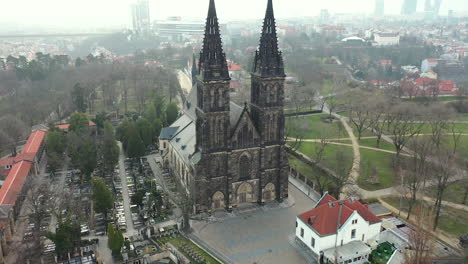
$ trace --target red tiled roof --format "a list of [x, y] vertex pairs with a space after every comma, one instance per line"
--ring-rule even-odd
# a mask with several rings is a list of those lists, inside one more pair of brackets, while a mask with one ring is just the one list
[[415, 82], [417, 85], [422, 86], [428, 85], [434, 82], [435, 82], [435, 80], [428, 77], [421, 77], [417, 79], [416, 78]]
[[[57, 128], [61, 130], [68, 130], [70, 126], [70, 124], [59, 124], [55, 126], [57, 127]], [[96, 125], [93, 121], [89, 121], [89, 124], [87, 124], [91, 127], [96, 126]]]
[[[342, 200], [338, 201], [333, 197], [327, 194], [321, 198], [321, 199], [314, 209], [313, 209], [298, 216], [306, 223], [310, 222], [311, 227], [321, 235], [328, 235], [336, 233], [338, 228], [342, 226], [355, 211], [365, 220], [371, 223], [375, 223], [381, 220], [365, 206], [358, 201], [348, 200]], [[342, 207], [341, 212], [341, 217], [338, 217], [340, 212], [340, 207]], [[340, 222], [338, 226], [338, 218], [340, 218]]]
[[383, 59], [385, 60], [380, 60], [379, 63], [382, 64], [392, 64], [392, 60], [388, 59]]
[[241, 66], [230, 61], [227, 62], [229, 71], [243, 71], [243, 68]]
[[10, 171], [3, 185], [0, 189], [0, 204], [10, 204], [14, 205], [16, 201], [17, 195], [20, 193], [23, 186], [26, 178], [30, 171], [32, 167], [32, 162], [28, 161], [21, 161], [16, 163]]
[[47, 132], [42, 130], [35, 130], [37, 131], [33, 131], [29, 137], [21, 153], [23, 154], [26, 153], [34, 153], [34, 155], [38, 152], [41, 145]]
[[35, 157], [35, 153], [20, 153], [20, 154], [14, 157], [10, 157], [2, 159], [0, 159], [0, 166], [2, 166], [13, 165], [13, 164], [22, 160], [26, 160], [33, 161]]
[[427, 61], [430, 62], [436, 62], [439, 60], [436, 58], [428, 58]]

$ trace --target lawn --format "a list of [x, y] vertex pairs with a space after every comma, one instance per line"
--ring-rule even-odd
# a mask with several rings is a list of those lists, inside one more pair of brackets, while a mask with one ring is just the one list
[[369, 139], [361, 139], [358, 143], [362, 146], [376, 148], [382, 149], [383, 150], [396, 151], [394, 145], [388, 142], [383, 139], [380, 140], [380, 143], [379, 148], [377, 145], [377, 140], [376, 138], [373, 138]]
[[[358, 185], [362, 188], [369, 190], [377, 190], [387, 188], [395, 185], [396, 180], [395, 173], [393, 167], [393, 159], [395, 156], [394, 154], [364, 149], [360, 149], [361, 157], [361, 163], [360, 174], [358, 180]], [[373, 177], [375, 173], [377, 173], [378, 181], [373, 182]]]
[[189, 240], [182, 236], [179, 235], [175, 237], [171, 237], [173, 236], [158, 239], [158, 242], [164, 244], [168, 242], [177, 247], [180, 252], [184, 253], [184, 255], [188, 258], [189, 258], [192, 263], [198, 263], [198, 262], [191, 258], [182, 248], [183, 244], [191, 247], [193, 251], [198, 253], [200, 255], [205, 258], [206, 261], [202, 263], [213, 264], [221, 263], [212, 258], [207, 252], [197, 246]]
[[338, 138], [349, 137], [346, 131], [339, 120], [335, 120], [335, 121], [331, 123], [324, 122], [320, 119], [329, 115], [323, 114], [318, 114], [316, 115], [305, 116], [299, 117], [291, 117], [287, 119], [286, 125], [288, 126], [287, 131], [291, 131], [290, 132], [291, 137], [296, 137], [302, 135], [306, 139], [320, 139], [322, 136], [326, 138]]
[[[450, 202], [462, 204], [464, 196], [465, 192], [465, 188], [467, 188], [468, 184], [468, 179], [457, 181], [451, 183], [444, 192], [443, 199]], [[435, 198], [436, 192], [436, 188], [434, 187], [429, 187], [426, 192], [428, 196]]]
[[[343, 152], [348, 166], [351, 168], [353, 158], [352, 147], [344, 146], [328, 144], [325, 149], [324, 155], [322, 164], [333, 171], [338, 166], [337, 155], [337, 151], [341, 150]], [[316, 147], [318, 147], [320, 143], [307, 142], [303, 142], [299, 148], [299, 151], [311, 158], [315, 159], [316, 155], [315, 153]]]
[[314, 168], [306, 163], [291, 155], [288, 155], [288, 158], [290, 167], [296, 170], [303, 175], [308, 177], [311, 179], [312, 179], [314, 172]]
[[[460, 235], [468, 232], [468, 212], [466, 211], [454, 209], [450, 207], [443, 206], [440, 215], [438, 228], [443, 231], [448, 233], [458, 238]], [[400, 205], [400, 197], [386, 197], [388, 198], [383, 198], [383, 200], [398, 209]], [[408, 206], [408, 202], [406, 199], [402, 199], [402, 210], [407, 212]], [[424, 202], [424, 206], [427, 208], [432, 208], [434, 204], [430, 203]], [[420, 203], [420, 201], [417, 202]]]

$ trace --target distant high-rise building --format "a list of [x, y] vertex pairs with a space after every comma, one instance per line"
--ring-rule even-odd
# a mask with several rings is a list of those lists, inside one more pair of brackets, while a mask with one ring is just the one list
[[150, 26], [151, 24], [150, 19], [149, 0], [137, 0], [137, 2], [133, 4], [132, 3], [131, 9], [132, 15], [133, 29], [138, 32], [149, 32], [150, 30]]
[[323, 22], [328, 22], [330, 18], [330, 14], [328, 10], [329, 9], [322, 9], [320, 12], [320, 21]]
[[377, 16], [383, 16], [384, 14], [384, 7], [385, 3], [383, 2], [386, 0], [376, 0], [375, 3], [375, 9], [374, 14]]
[[404, 0], [403, 3], [401, 11], [402, 16], [403, 15], [410, 15], [415, 13], [417, 8], [417, 0]]
[[427, 0], [425, 1], [424, 12], [425, 10], [426, 14], [435, 15], [435, 16], [439, 15], [440, 9], [441, 4], [442, 0]]

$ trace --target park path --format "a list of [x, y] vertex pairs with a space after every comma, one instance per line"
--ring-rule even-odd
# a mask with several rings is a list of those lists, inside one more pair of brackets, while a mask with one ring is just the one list
[[[349, 125], [345, 118], [335, 113], [331, 114], [340, 120], [340, 121], [347, 132], [349, 136], [352, 143], [353, 153], [353, 163], [350, 174], [352, 185], [350, 186], [345, 185], [342, 195], [342, 196], [346, 194], [347, 190], [351, 187], [352, 187], [358, 190], [362, 193], [363, 189], [359, 187], [357, 183], [360, 171], [361, 156], [360, 153], [360, 146], [357, 139], [354, 134], [353, 130]], [[344, 198], [346, 197], [341, 197]]]
[[[396, 154], [396, 151], [393, 151], [371, 147], [359, 145], [359, 148], [365, 149], [382, 152], [393, 154]], [[327, 144], [337, 145], [353, 147], [353, 145], [351, 144], [337, 142], [329, 141], [327, 139]], [[319, 143], [322, 141], [318, 139], [302, 139], [302, 142], [308, 142]], [[299, 139], [289, 137], [287, 140], [297, 140]], [[399, 155], [404, 156], [410, 156], [410, 155], [402, 153]], [[350, 138], [347, 138], [347, 140], [350, 140]], [[334, 139], [329, 139], [332, 140]]]

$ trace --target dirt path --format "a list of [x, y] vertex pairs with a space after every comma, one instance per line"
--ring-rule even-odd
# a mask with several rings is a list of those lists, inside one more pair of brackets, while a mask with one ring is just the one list
[[360, 188], [357, 183], [360, 171], [360, 165], [361, 159], [360, 150], [360, 146], [357, 139], [354, 134], [353, 130], [352, 129], [347, 122], [343, 117], [335, 113], [332, 115], [339, 119], [349, 136], [352, 143], [353, 153], [353, 163], [350, 174], [351, 180], [354, 183], [350, 186], [345, 186], [342, 195], [345, 195], [347, 191], [350, 187], [357, 188], [361, 193], [363, 189]]
[[[365, 149], [382, 152], [393, 154], [397, 154], [396, 153], [395, 151], [386, 150], [373, 147], [363, 146], [359, 145], [359, 148]], [[346, 146], [353, 147], [353, 145], [352, 144], [342, 143], [338, 142], [328, 141], [327, 144]], [[312, 139], [304, 139], [301, 141], [306, 142], [320, 143], [320, 140]], [[407, 156], [409, 157], [411, 155], [401, 153], [400, 155], [403, 156]], [[294, 138], [288, 138], [288, 140], [297, 140]], [[349, 138], [348, 139], [349, 141]]]

